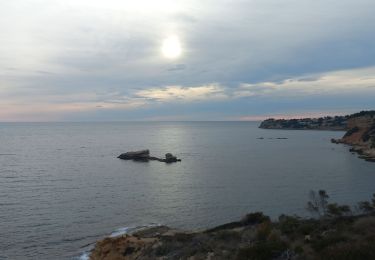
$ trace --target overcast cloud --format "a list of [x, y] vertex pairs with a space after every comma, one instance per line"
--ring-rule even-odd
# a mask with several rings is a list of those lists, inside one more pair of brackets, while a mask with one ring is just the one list
[[[151, 0], [124, 1], [116, 0], [20, 0], [0, 1], [0, 121], [139, 120], [245, 120], [277, 115], [296, 115], [334, 113], [348, 113], [359, 110], [375, 108], [375, 17], [373, 13], [375, 6], [374, 0], [250, 0], [246, 1], [212, 0], [205, 1]], [[180, 58], [168, 59], [162, 55], [161, 48], [164, 39], [174, 34], [180, 39], [182, 51]]]

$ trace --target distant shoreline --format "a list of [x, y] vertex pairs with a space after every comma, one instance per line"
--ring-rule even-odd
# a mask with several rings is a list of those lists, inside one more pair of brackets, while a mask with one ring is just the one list
[[346, 132], [346, 130], [345, 129], [341, 129], [325, 128], [313, 128], [315, 129], [309, 128], [266, 128], [258, 127], [264, 130], [285, 130], [308, 131], [327, 131], [342, 132]]
[[351, 152], [359, 154], [359, 158], [363, 159], [370, 162], [375, 162], [375, 111], [363, 111], [351, 115], [330, 117], [313, 118], [293, 119], [273, 119], [273, 118], [262, 121], [259, 128], [263, 129], [286, 130], [311, 130], [318, 131], [316, 130], [333, 131], [346, 131], [345, 135], [340, 139], [332, 139], [331, 142], [338, 144], [346, 144], [352, 146], [350, 150]]
[[345, 116], [325, 117], [317, 118], [313, 118], [291, 119], [274, 119], [272, 118], [262, 121], [259, 128], [266, 129], [270, 129], [293, 130], [324, 130], [343, 131], [347, 130], [348, 126], [348, 121], [350, 117], [349, 115]]

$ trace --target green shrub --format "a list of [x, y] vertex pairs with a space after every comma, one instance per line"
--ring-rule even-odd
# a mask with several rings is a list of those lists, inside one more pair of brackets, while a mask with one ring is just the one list
[[255, 260], [268, 260], [276, 258], [282, 254], [287, 248], [287, 247], [286, 243], [280, 240], [276, 241], [271, 240], [273, 241], [263, 241], [249, 247], [239, 249], [236, 259], [241, 260], [246, 260], [250, 259]]
[[347, 243], [327, 248], [320, 253], [320, 259], [341, 260], [358, 260], [375, 259], [375, 243], [363, 241], [357, 244]]
[[272, 230], [268, 236], [267, 240], [270, 241], [281, 241], [281, 234], [279, 230]]
[[263, 212], [254, 212], [256, 213], [251, 213], [246, 215], [241, 221], [242, 224], [243, 222], [243, 225], [253, 225], [265, 222], [269, 222], [270, 220], [270, 218], [262, 213]]
[[299, 225], [298, 232], [301, 234], [306, 235], [310, 234], [319, 227], [319, 223], [315, 221], [303, 221], [300, 226]]
[[187, 242], [191, 240], [193, 236], [192, 234], [184, 233], [177, 233], [173, 236], [173, 240], [180, 242]]
[[338, 205], [337, 203], [327, 204], [327, 215], [333, 217], [340, 217], [342, 216], [351, 214], [351, 210], [349, 206], [345, 205]]
[[303, 247], [299, 245], [297, 245], [296, 247], [295, 245], [294, 252], [297, 254], [302, 254], [304, 251]]
[[375, 148], [375, 137], [372, 137], [371, 142], [371, 148]]
[[331, 203], [333, 204], [328, 204], [327, 207], [327, 214], [331, 216], [340, 216], [342, 215], [337, 203]]
[[352, 213], [350, 206], [346, 205], [341, 205], [340, 204], [339, 209], [343, 215], [351, 215]]
[[174, 248], [173, 247], [170, 243], [164, 243], [162, 244], [155, 249], [155, 255], [158, 256], [164, 256], [171, 252]]
[[353, 223], [353, 228], [354, 232], [361, 234], [375, 234], [375, 217], [370, 217], [371, 216], [362, 218], [356, 220], [354, 224]]
[[279, 218], [279, 227], [282, 233], [286, 234], [290, 234], [295, 233], [298, 229], [300, 225], [300, 218], [296, 216], [291, 216], [281, 215]]
[[371, 111], [361, 111], [357, 113], [355, 113], [351, 115], [349, 115], [349, 118], [359, 117], [362, 116], [371, 116], [371, 117], [375, 116], [375, 111], [373, 110], [369, 110]]
[[270, 234], [272, 229], [271, 224], [270, 222], [264, 222], [260, 224], [259, 224], [256, 231], [256, 236], [257, 240], [266, 240]]
[[367, 213], [372, 213], [370, 212], [374, 211], [374, 207], [372, 206], [370, 202], [366, 201], [363, 201], [358, 203], [358, 207], [362, 212]]
[[326, 248], [337, 244], [339, 243], [348, 241], [348, 239], [340, 234], [334, 233], [328, 235], [327, 236], [318, 238], [312, 241], [312, 245], [313, 249], [317, 251], [321, 251]]
[[239, 232], [228, 230], [224, 230], [217, 232], [217, 234], [216, 235], [218, 239], [226, 241], [236, 241], [241, 240], [241, 234]]

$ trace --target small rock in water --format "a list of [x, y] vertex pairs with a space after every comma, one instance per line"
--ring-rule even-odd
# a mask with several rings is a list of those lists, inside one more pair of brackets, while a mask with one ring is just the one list
[[147, 150], [133, 151], [127, 152], [120, 155], [117, 158], [124, 160], [129, 160], [138, 161], [147, 162], [151, 160], [154, 160], [167, 163], [171, 163], [181, 161], [181, 159], [176, 159], [178, 158], [170, 153], [168, 153], [166, 154], [164, 159], [152, 156], [150, 156], [150, 152], [147, 148]]
[[124, 153], [118, 156], [117, 158], [125, 160], [145, 161], [148, 161], [150, 156], [150, 152], [147, 148], [147, 150], [133, 151]]
[[180, 159], [176, 159], [178, 158], [170, 153], [166, 153], [168, 154], [165, 154], [165, 161], [166, 163], [170, 163], [174, 162], [181, 161]]

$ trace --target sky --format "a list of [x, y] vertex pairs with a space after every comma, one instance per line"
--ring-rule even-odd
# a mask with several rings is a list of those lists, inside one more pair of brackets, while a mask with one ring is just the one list
[[191, 0], [187, 1], [173, 0], [0, 0], [0, 121], [126, 121], [149, 120], [161, 121], [222, 120], [258, 120], [270, 117], [314, 117], [324, 115], [346, 114], [363, 110], [375, 109], [375, 0]]

